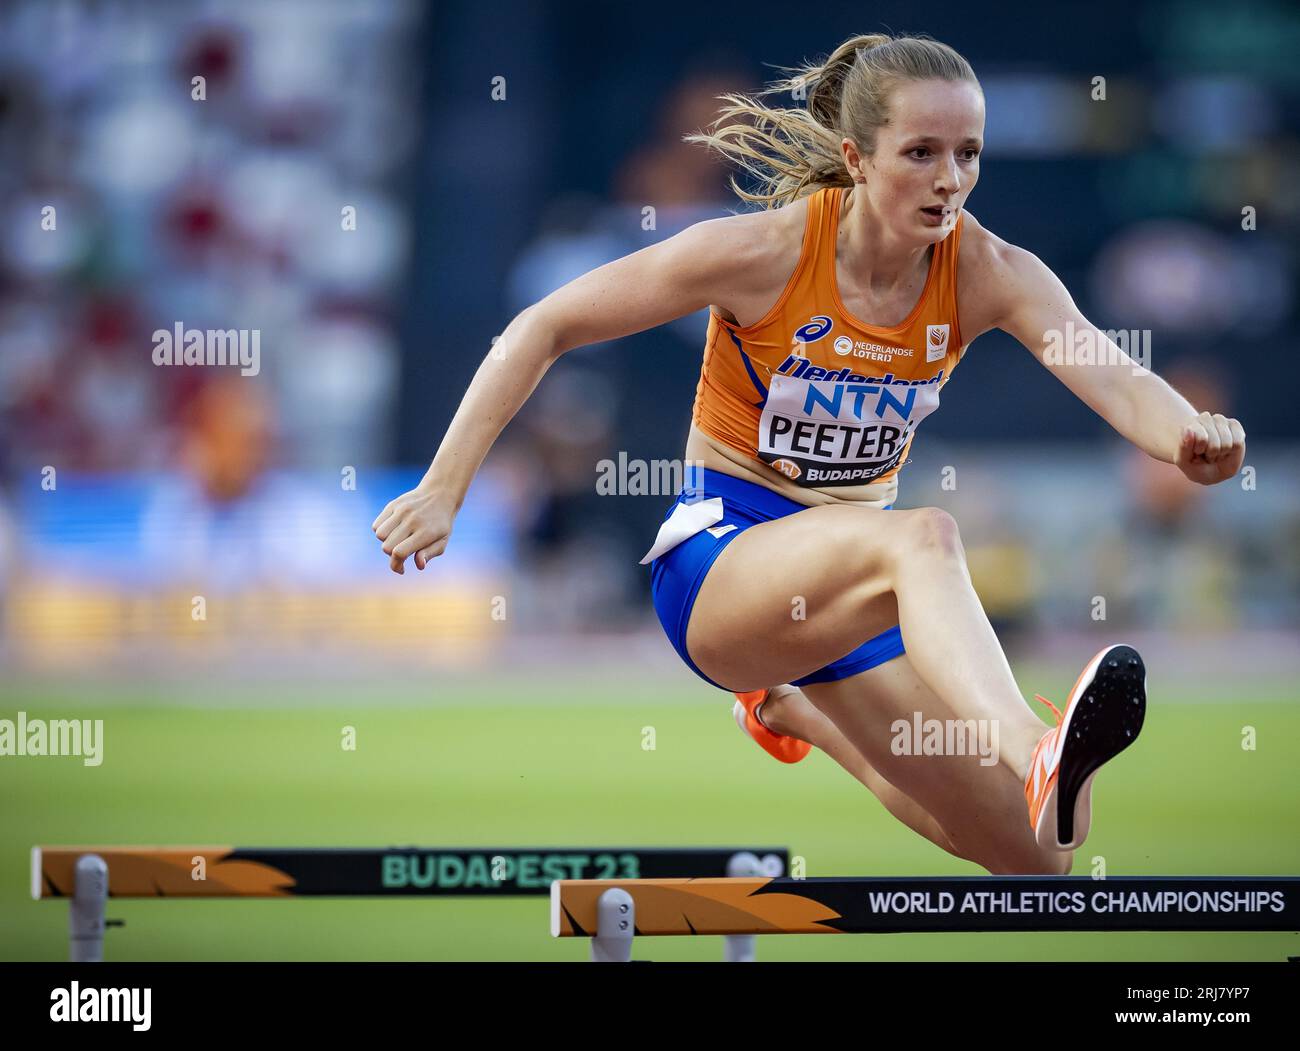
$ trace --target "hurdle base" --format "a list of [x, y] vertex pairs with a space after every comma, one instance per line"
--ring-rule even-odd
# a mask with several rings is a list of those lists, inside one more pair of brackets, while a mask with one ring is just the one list
[[[601, 895], [597, 907], [597, 930], [591, 941], [591, 962], [631, 962], [632, 946], [636, 931], [634, 898], [625, 890], [614, 886]], [[743, 851], [733, 855], [727, 863], [727, 876], [732, 878], [765, 876], [775, 877], [784, 873], [782, 859], [771, 853], [760, 858], [754, 852]], [[757, 938], [751, 934], [724, 935], [724, 962], [756, 962]]]
[[635, 913], [633, 900], [630, 894], [620, 888], [611, 888], [601, 895], [598, 905], [598, 920], [597, 935], [591, 939], [591, 961], [596, 962], [630, 962], [635, 928]]
[[69, 904], [70, 961], [76, 963], [103, 962], [103, 941], [106, 924], [105, 914], [108, 895], [108, 866], [102, 857], [89, 853], [78, 859], [75, 868], [75, 889]]

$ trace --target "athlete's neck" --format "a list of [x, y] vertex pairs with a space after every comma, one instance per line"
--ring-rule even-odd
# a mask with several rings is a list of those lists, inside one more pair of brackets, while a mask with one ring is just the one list
[[840, 200], [840, 217], [836, 255], [846, 272], [852, 274], [857, 284], [875, 295], [886, 296], [903, 290], [913, 284], [919, 272], [924, 272], [929, 266], [928, 254], [933, 243], [901, 242], [889, 232], [876, 213], [871, 210], [865, 193], [855, 186], [846, 189]]

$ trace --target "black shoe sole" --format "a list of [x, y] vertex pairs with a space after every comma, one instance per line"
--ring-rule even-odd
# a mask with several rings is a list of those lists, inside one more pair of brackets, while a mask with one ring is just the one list
[[1081, 791], [1098, 768], [1130, 746], [1138, 736], [1144, 723], [1146, 702], [1146, 671], [1142, 659], [1131, 646], [1117, 645], [1108, 650], [1100, 659], [1091, 682], [1076, 702], [1061, 752], [1057, 789], [1057, 833], [1059, 844], [1069, 844], [1074, 838], [1076, 805]]

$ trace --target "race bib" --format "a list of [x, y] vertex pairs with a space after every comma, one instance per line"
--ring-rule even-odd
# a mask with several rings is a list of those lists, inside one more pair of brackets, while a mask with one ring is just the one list
[[920, 384], [887, 383], [871, 378], [853, 382], [799, 379], [782, 375], [774, 375], [759, 424], [758, 457], [802, 487], [858, 485], [870, 482], [897, 467], [917, 425], [939, 406], [939, 376]]

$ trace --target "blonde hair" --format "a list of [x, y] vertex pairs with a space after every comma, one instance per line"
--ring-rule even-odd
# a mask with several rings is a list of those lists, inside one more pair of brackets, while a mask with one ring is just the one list
[[[751, 96], [729, 93], [718, 97], [726, 103], [708, 131], [684, 136], [685, 141], [705, 145], [753, 176], [758, 184], [755, 193], [741, 188], [732, 174], [728, 182], [742, 200], [774, 208], [794, 201], [822, 187], [852, 185], [839, 147], [843, 137], [851, 137], [865, 157], [874, 155], [877, 131], [889, 121], [888, 99], [892, 91], [901, 81], [936, 79], [979, 83], [968, 61], [949, 46], [922, 34], [893, 37], [876, 33], [846, 39], [822, 63], [785, 69], [794, 74]], [[798, 99], [806, 95], [806, 108], [770, 108], [758, 98], [788, 90]]]

